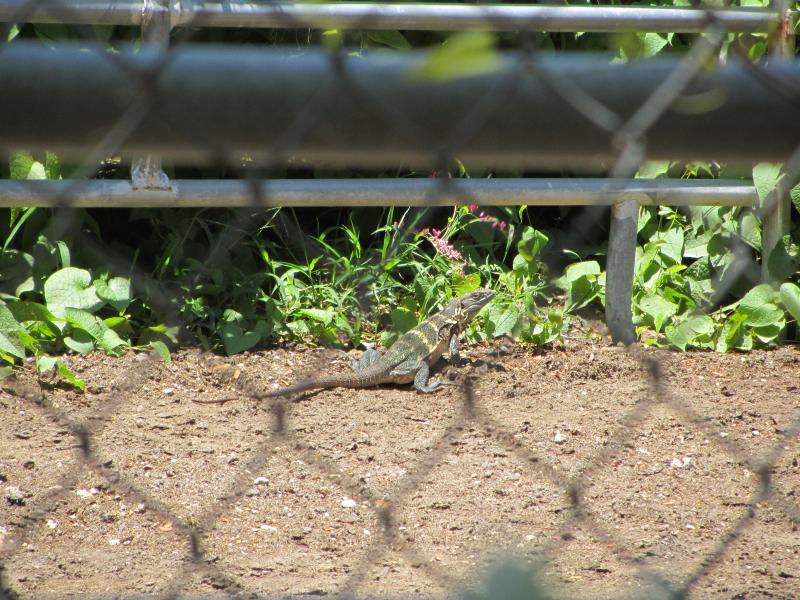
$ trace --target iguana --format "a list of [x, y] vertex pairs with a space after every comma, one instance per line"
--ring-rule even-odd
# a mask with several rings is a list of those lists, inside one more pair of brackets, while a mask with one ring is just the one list
[[439, 312], [431, 316], [403, 335], [383, 354], [373, 349], [367, 350], [353, 366], [354, 373], [331, 375], [307, 379], [290, 386], [264, 393], [262, 397], [269, 398], [300, 393], [311, 390], [339, 387], [356, 388], [368, 387], [388, 383], [413, 383], [418, 391], [426, 393], [432, 392], [449, 383], [437, 380], [429, 383], [429, 367], [434, 363], [448, 350], [448, 359], [452, 364], [459, 359], [458, 340], [468, 324], [475, 316], [494, 296], [495, 292], [485, 289], [479, 289], [452, 300]]

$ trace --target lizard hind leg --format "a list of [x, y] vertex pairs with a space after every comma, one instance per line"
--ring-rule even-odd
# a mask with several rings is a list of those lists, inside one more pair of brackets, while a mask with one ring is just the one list
[[429, 381], [430, 372], [429, 367], [424, 361], [414, 360], [408, 360], [398, 365], [391, 371], [391, 375], [398, 376], [405, 376], [414, 374], [413, 382], [416, 389], [421, 392], [426, 393], [430, 393], [445, 385], [456, 385], [455, 383], [441, 380]]
[[357, 373], [366, 369], [380, 360], [381, 354], [373, 348], [369, 348], [364, 351], [357, 361], [353, 361], [351, 364], [353, 371]]

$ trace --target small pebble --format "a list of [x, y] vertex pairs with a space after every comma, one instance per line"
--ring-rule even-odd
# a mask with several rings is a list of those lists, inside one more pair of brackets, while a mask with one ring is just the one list
[[6, 499], [8, 503], [14, 505], [21, 506], [25, 504], [25, 495], [21, 489], [15, 486], [8, 486], [6, 489]]

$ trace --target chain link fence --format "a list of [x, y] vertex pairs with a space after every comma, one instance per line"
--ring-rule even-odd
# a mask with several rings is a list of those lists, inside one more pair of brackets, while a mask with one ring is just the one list
[[[764, 224], [766, 255], [789, 229], [789, 191], [800, 179], [800, 68], [788, 59], [796, 15], [779, 3], [768, 9], [673, 9], [386, 4], [166, 3], [63, 2], [0, 2], [4, 40], [19, 22], [69, 23], [85, 41], [50, 48], [17, 39], [0, 47], [0, 124], [2, 149], [50, 149], [81, 162], [68, 181], [0, 181], [0, 203], [5, 206], [51, 206], [57, 210], [56, 228], [71, 232], [76, 206], [237, 206], [201, 262], [223, 268], [233, 249], [254, 227], [253, 215], [275, 206], [443, 205], [502, 204], [611, 206], [606, 315], [614, 339], [628, 345], [610, 348], [629, 378], [641, 377], [641, 390], [626, 401], [607, 399], [616, 427], [578, 466], [567, 467], [495, 415], [496, 404], [481, 396], [481, 380], [503, 369], [502, 349], [487, 355], [485, 369], [461, 381], [453, 412], [391, 485], [372, 485], [292, 423], [299, 408], [290, 399], [265, 399], [263, 373], [250, 361], [197, 360], [198, 380], [213, 381], [233, 394], [212, 408], [228, 419], [268, 420], [214, 491], [214, 502], [189, 516], [161, 498], [142, 479], [108, 459], [107, 428], [164, 377], [165, 367], [146, 355], [130, 358], [88, 408], [27, 377], [3, 384], [3, 411], [13, 407], [46, 417], [73, 440], [75, 457], [63, 463], [58, 481], [31, 501], [7, 492], [0, 549], [0, 598], [21, 596], [9, 565], [27, 559], [28, 545], [91, 474], [115, 494], [159, 520], [167, 551], [179, 553], [171, 576], [154, 587], [170, 598], [190, 591], [196, 578], [229, 595], [246, 596], [254, 591], [208, 548], [251, 498], [255, 475], [284, 460], [296, 461], [366, 512], [374, 530], [337, 574], [334, 589], [301, 588], [310, 594], [359, 595], [387, 553], [397, 554], [449, 595], [460, 593], [464, 582], [404, 526], [412, 503], [474, 433], [515, 461], [520, 476], [558, 491], [563, 503], [556, 514], [537, 517], [558, 522], [547, 536], [536, 537], [536, 556], [546, 565], [577, 544], [590, 543], [628, 575], [630, 596], [694, 598], [702, 582], [747, 535], [760, 513], [778, 511], [794, 532], [800, 519], [798, 469], [778, 467], [797, 447], [800, 405], [786, 406], [769, 444], [754, 450], [725, 433], [665, 375], [675, 359], [636, 343], [631, 306], [639, 206], [711, 204], [751, 206]], [[750, 473], [728, 523], [694, 561], [678, 556], [666, 575], [596, 510], [598, 480], [610, 475], [643, 434], [649, 419], [666, 408], [713, 449]], [[427, 53], [351, 56], [346, 46], [286, 51], [247, 47], [197, 47], [190, 42], [198, 27], [394, 29], [490, 29], [516, 32], [514, 49], [498, 53], [486, 72], [434, 81], [407, 76], [430, 65]], [[693, 46], [679, 58], [616, 66], [596, 56], [549, 56], [535, 48], [535, 31], [625, 31], [642, 30], [695, 32]], [[702, 158], [737, 162], [783, 161], [785, 175], [761, 202], [749, 181], [714, 181], [633, 180], [644, 160]], [[411, 165], [435, 176], [420, 179], [290, 180], [273, 177], [286, 167], [318, 163], [336, 168]], [[603, 178], [466, 180], [454, 177], [459, 161], [510, 169], [570, 168], [609, 176]], [[96, 45], [88, 24], [142, 25], [147, 48], [114, 52]], [[731, 32], [768, 32], [775, 56], [756, 64], [731, 45], [728, 63], [712, 67]], [[225, 167], [236, 179], [170, 181], [161, 170], [161, 155], [173, 160]], [[734, 238], [735, 274], [715, 286], [716, 298], [728, 296], [738, 275], [758, 280], [762, 266], [741, 240]], [[135, 266], [131, 277], [168, 324], [181, 321], [171, 297], [146, 282], [153, 275]], [[95, 179], [100, 163], [118, 154], [132, 159], [131, 181]], [[131, 268], [126, 259], [90, 236], [82, 237], [87, 250], [119, 271]], [[577, 240], [596, 224], [597, 213], [587, 210], [570, 225]], [[510, 516], [504, 535], [514, 539], [513, 524], [534, 510], [527, 504]], [[282, 221], [288, 237], [305, 235], [300, 224]], [[538, 397], [527, 424], [548, 408]], [[462, 552], [473, 559], [486, 541]], [[791, 583], [799, 570], [779, 575]], [[327, 360], [306, 367], [328, 370]]]

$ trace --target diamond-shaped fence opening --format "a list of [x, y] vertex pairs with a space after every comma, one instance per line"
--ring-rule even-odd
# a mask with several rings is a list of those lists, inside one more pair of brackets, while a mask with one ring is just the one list
[[[55, 150], [74, 163], [69, 179], [0, 180], [0, 205], [53, 207], [56, 240], [68, 234], [117, 272], [127, 272], [163, 322], [179, 328], [203, 310], [197, 302], [178, 308], [175, 298], [212, 285], [266, 222], [288, 249], [306, 236], [303, 224], [272, 208], [284, 206], [585, 206], [564, 233], [578, 243], [597, 225], [599, 207], [611, 207], [605, 299], [606, 318], [615, 347], [589, 341], [540, 353], [501, 345], [470, 351], [468, 373], [449, 391], [412, 403], [400, 388], [327, 393], [302, 403], [265, 391], [300, 375], [346, 370], [336, 352], [267, 350], [222, 359], [183, 350], [171, 364], [139, 351], [93, 363], [77, 357], [69, 365], [90, 383], [84, 396], [24, 370], [3, 382], [2, 515], [0, 522], [0, 595], [10, 598], [56, 594], [392, 595], [533, 592], [529, 572], [549, 594], [680, 598], [790, 596], [800, 575], [796, 546], [800, 399], [796, 379], [800, 362], [792, 348], [736, 357], [750, 377], [735, 378], [710, 355], [676, 355], [638, 344], [631, 313], [631, 287], [646, 256], [635, 256], [641, 206], [746, 206], [760, 223], [764, 257], [789, 233], [788, 197], [800, 177], [800, 70], [789, 58], [796, 14], [779, 2], [770, 8], [578, 7], [455, 4], [82, 2], [62, 0], [0, 2], [4, 44], [0, 48], [0, 149]], [[238, 207], [208, 220], [206, 244], [185, 249], [203, 269], [166, 287], [151, 265], [133, 264], [118, 248], [80, 230], [74, 207]], [[691, 37], [685, 52], [646, 62], [610, 66], [608, 57], [550, 54], [538, 43], [541, 32], [676, 32]], [[396, 31], [492, 30], [506, 33], [498, 53], [478, 35], [449, 57], [461, 72], [444, 71], [434, 52], [361, 53], [340, 42], [352, 31], [375, 35]], [[783, 174], [769, 190], [734, 179], [633, 179], [646, 160], [710, 156], [727, 162], [783, 161]], [[744, 235], [724, 238], [732, 257], [708, 291], [716, 304], [771, 273]], [[207, 27], [294, 31], [290, 49], [192, 43]], [[224, 170], [227, 179], [171, 179], [162, 172], [162, 158]], [[101, 27], [142, 27], [142, 47], [110, 49]], [[734, 45], [740, 32], [772, 47], [770, 60], [753, 62], [753, 50]], [[224, 325], [230, 349], [264, 333], [245, 331], [232, 316]], [[489, 164], [501, 175], [488, 180], [458, 177], [464, 163]], [[351, 166], [427, 177], [342, 178]], [[436, 223], [421, 213], [397, 238], [408, 239]], [[568, 168], [594, 177], [509, 177]], [[302, 177], [319, 162], [332, 170], [327, 179]], [[119, 155], [131, 165], [131, 179], [114, 178]], [[34, 44], [20, 28], [25, 23], [45, 24]], [[99, 344], [112, 344], [111, 329], [93, 321]], [[329, 46], [310, 47], [307, 42], [318, 29]], [[522, 564], [492, 575], [491, 562]], [[383, 275], [379, 264], [368, 275], [374, 282]], [[298, 177], [282, 178], [288, 164]], [[377, 301], [365, 289], [362, 304]]]

